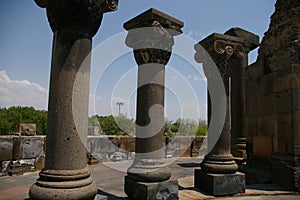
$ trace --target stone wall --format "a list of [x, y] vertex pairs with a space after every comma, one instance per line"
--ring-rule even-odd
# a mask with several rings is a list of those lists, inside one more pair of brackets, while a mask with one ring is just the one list
[[[39, 170], [43, 168], [46, 148], [45, 146], [46, 142], [46, 136], [0, 136], [0, 147], [1, 151], [0, 156], [0, 172], [6, 173], [8, 168], [10, 167], [10, 161], [14, 161], [11, 164], [24, 165], [27, 171], [30, 164], [30, 170]], [[101, 162], [105, 162], [129, 160], [134, 159], [135, 143], [135, 137], [111, 136], [88, 136], [87, 144], [87, 148], [90, 154]], [[183, 156], [187, 157], [192, 156], [199, 156], [204, 149], [208, 147], [204, 141], [207, 137], [190, 137], [180, 136], [178, 137], [164, 137], [167, 145], [165, 149], [165, 157], [168, 158], [176, 156], [177, 157]]]
[[271, 23], [268, 31], [266, 32], [259, 49], [259, 55], [256, 63], [248, 67], [247, 72], [247, 95], [246, 103], [247, 111], [248, 146], [249, 164], [253, 166], [262, 165], [263, 169], [268, 169], [272, 176], [272, 181], [291, 189], [297, 189], [300, 191], [300, 99], [300, 0], [278, 0], [276, 4], [276, 9], [271, 18]]

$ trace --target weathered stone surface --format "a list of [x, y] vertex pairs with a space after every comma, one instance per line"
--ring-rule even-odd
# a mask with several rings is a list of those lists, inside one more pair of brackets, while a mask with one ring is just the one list
[[36, 134], [36, 124], [19, 124], [19, 133], [20, 135], [31, 136], [35, 136]]
[[161, 182], [139, 182], [135, 180], [132, 180], [130, 177], [126, 176], [125, 179], [125, 186], [124, 186], [126, 194], [128, 195], [129, 199], [134, 200], [174, 200], [178, 199], [178, 185], [177, 181], [173, 180], [169, 180]]
[[275, 71], [281, 68], [285, 68], [286, 66], [299, 63], [299, 55], [296, 49], [299, 49], [300, 27], [299, 19], [300, 15], [300, 2], [293, 0], [283, 1], [285, 0], [278, 0], [276, 4], [276, 9], [275, 13], [271, 16], [271, 23], [268, 32], [266, 33], [261, 45], [259, 52], [259, 59], [264, 60], [264, 67], [270, 72]]
[[261, 76], [259, 80], [258, 78], [258, 83], [257, 83], [259, 86], [258, 91], [259, 89], [259, 95], [266, 95], [273, 94], [274, 92], [275, 87], [274, 89], [275, 86], [276, 88], [275, 83], [275, 77], [273, 73], [269, 73], [271, 74], [268, 74], [262, 77]]
[[[270, 26], [264, 37], [260, 46], [257, 62], [247, 69], [247, 91], [247, 107], [248, 105], [247, 114], [249, 138], [253, 138], [248, 150], [257, 156], [250, 155], [249, 165], [253, 166], [260, 158], [272, 155], [272, 163], [265, 163], [264, 168], [272, 169], [272, 181], [278, 184], [299, 190], [299, 171], [298, 166], [300, 165], [299, 156], [299, 130], [298, 116], [299, 104], [298, 91], [300, 88], [299, 80], [300, 46], [300, 2], [296, 0], [277, 0], [275, 11], [271, 18]], [[267, 140], [266, 144], [261, 144], [263, 139]], [[259, 93], [256, 93], [253, 88], [259, 89]], [[257, 148], [259, 146], [265, 148]]]
[[244, 193], [245, 191], [245, 174], [237, 172], [238, 173], [230, 174], [213, 174], [205, 173], [201, 170], [196, 169], [195, 172], [195, 181], [194, 183], [195, 187], [203, 191], [208, 192], [213, 195], [216, 196], [223, 196], [235, 194], [240, 193]]
[[248, 81], [250, 81], [254, 79], [255, 80], [260, 77], [264, 74], [264, 69], [261, 62], [257, 62], [253, 63], [246, 68], [246, 73]]
[[236, 28], [232, 28], [225, 32], [224, 34], [233, 36], [244, 39], [244, 45], [247, 52], [251, 52], [249, 51], [256, 49], [259, 45], [259, 36], [252, 33], [246, 30], [242, 29], [238, 27], [234, 27]]
[[[230, 134], [229, 93], [229, 83], [228, 81], [231, 76], [231, 67], [228, 62], [232, 57], [242, 57], [244, 54], [242, 45], [243, 39], [232, 36], [214, 33], [198, 43], [203, 46], [208, 52], [212, 58], [215, 62], [219, 70], [222, 77], [225, 89], [226, 94], [226, 104], [222, 105], [222, 101], [221, 97], [216, 105], [224, 106], [226, 107], [226, 115], [224, 125], [220, 136], [216, 144], [211, 151], [205, 158], [201, 164], [201, 168], [208, 173], [213, 172], [220, 171], [217, 173], [222, 173], [222, 166], [224, 166], [224, 173], [233, 173], [237, 170], [237, 166], [233, 160], [233, 158], [230, 152], [231, 145], [230, 144]], [[209, 65], [206, 66], [206, 63], [204, 63], [204, 70], [206, 75], [208, 79], [208, 85], [211, 83], [209, 82], [215, 79], [214, 75], [210, 73]], [[210, 112], [208, 112], [208, 119], [210, 119]], [[199, 50], [196, 45], [195, 47], [196, 51]], [[217, 162], [218, 159], [222, 160], [222, 162]], [[196, 60], [198, 52], [195, 53]], [[224, 158], [220, 158], [222, 154]], [[210, 157], [214, 157], [211, 160]], [[224, 162], [228, 162], [225, 165]]]
[[49, 192], [49, 188], [45, 187], [40, 187], [36, 184], [34, 184], [31, 188], [29, 194], [30, 195], [32, 200], [39, 200], [43, 199], [47, 200], [51, 200], [72, 199], [79, 199], [94, 200], [95, 196], [97, 192], [97, 188], [92, 184], [86, 186], [66, 189], [67, 188], [51, 188], [51, 192]]
[[[171, 56], [174, 43], [174, 36], [182, 33], [183, 22], [176, 19], [155, 9], [152, 8], [125, 23], [124, 28], [129, 31], [125, 41], [127, 46], [133, 48], [134, 55], [138, 68], [137, 108], [136, 125], [135, 159], [132, 165], [128, 170], [128, 175], [125, 179], [125, 191], [130, 199], [174, 199], [178, 198], [178, 192], [175, 193], [171, 191], [168, 182], [171, 176], [171, 172], [164, 164], [164, 151], [165, 147], [164, 128], [164, 109], [165, 87], [165, 66], [168, 62]], [[147, 182], [147, 184], [137, 182]]]
[[0, 161], [5, 161], [10, 160], [12, 159], [13, 143], [13, 137], [9, 136], [4, 137], [3, 135], [0, 140], [0, 146], [1, 152], [0, 157]]
[[[245, 179], [243, 174], [236, 174], [238, 167], [231, 153], [231, 136], [230, 129], [234, 129], [235, 145], [241, 148], [241, 152], [245, 151], [245, 138], [246, 132], [245, 128], [246, 124], [245, 120], [246, 112], [245, 105], [246, 101], [245, 94], [245, 78], [244, 70], [247, 65], [247, 53], [257, 45], [256, 37], [251, 43], [251, 38], [241, 38], [229, 35], [212, 34], [200, 42], [195, 46], [196, 52], [195, 58], [197, 62], [203, 62], [204, 73], [207, 77], [208, 87], [218, 81], [216, 72], [212, 72], [212, 66], [203, 58], [201, 58], [202, 53], [199, 45], [202, 45], [212, 58], [216, 65], [222, 77], [220, 81], [224, 84], [225, 94], [221, 94], [219, 98], [213, 97], [209, 97], [208, 104], [208, 114], [209, 124], [212, 116], [211, 109], [218, 109], [218, 112], [221, 113], [221, 107], [225, 107], [225, 121], [219, 137], [215, 145], [209, 153], [205, 157], [201, 164], [201, 170], [195, 170], [195, 187], [216, 196], [230, 195], [245, 191]], [[231, 111], [229, 108], [230, 100], [229, 102], [230, 91], [231, 91], [232, 102], [231, 105], [234, 106]], [[249, 32], [238, 30], [241, 33], [249, 37]], [[210, 134], [217, 134], [208, 132], [208, 140], [210, 140]], [[214, 98], [215, 104], [211, 104], [212, 100], [210, 98]], [[245, 39], [249, 39], [247, 45], [246, 47]], [[229, 78], [233, 79], [229, 85]], [[225, 103], [221, 100], [225, 98]], [[236, 124], [231, 124], [231, 122]]]
[[185, 24], [181, 21], [156, 9], [152, 8], [150, 8], [150, 9], [137, 16], [125, 23], [124, 22], [124, 27], [127, 31], [128, 30], [145, 27], [149, 27], [149, 22], [157, 21], [165, 28], [169, 30], [172, 30], [173, 35], [178, 35], [182, 33], [181, 29], [184, 25]]
[[262, 158], [271, 158], [272, 154], [272, 137], [270, 136], [253, 136], [252, 143], [253, 141], [253, 156], [256, 156]]
[[88, 129], [88, 111], [91, 52], [92, 44], [92, 38], [96, 33], [100, 26], [104, 12], [116, 10], [118, 1], [114, 0], [100, 1], [92, 1], [80, 0], [76, 1], [68, 0], [53, 0], [46, 3], [37, 0], [38, 5], [46, 8], [48, 20], [54, 35], [49, 96], [47, 134], [47, 148], [45, 162], [45, 168], [39, 173], [40, 177], [30, 189], [29, 194], [31, 199], [94, 199], [97, 190], [86, 167], [86, 161], [87, 151], [85, 146]]
[[248, 65], [248, 53], [258, 47], [259, 43], [259, 36], [240, 28], [233, 28], [225, 32], [225, 34], [237, 37], [243, 39], [243, 47], [245, 51], [242, 59], [238, 58], [233, 58], [229, 63], [232, 69], [231, 82], [231, 144], [231, 152], [233, 156], [242, 158], [246, 160], [246, 138], [247, 134], [246, 121], [246, 77], [245, 70]]

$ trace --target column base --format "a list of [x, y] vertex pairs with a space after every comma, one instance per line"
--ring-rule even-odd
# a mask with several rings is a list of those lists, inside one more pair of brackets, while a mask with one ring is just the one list
[[213, 174], [204, 172], [200, 169], [196, 169], [195, 172], [195, 177], [194, 184], [195, 188], [199, 189], [210, 194], [210, 195], [217, 196], [222, 196], [231, 195], [239, 193], [244, 193], [245, 191], [245, 174], [237, 172], [238, 173], [228, 174]]
[[31, 200], [57, 200], [64, 199], [89, 200], [93, 200], [97, 193], [97, 187], [93, 182], [87, 169], [83, 169], [81, 170], [42, 170], [40, 173], [40, 177], [34, 185], [32, 185], [29, 191], [29, 195]]
[[125, 192], [128, 196], [130, 200], [162, 200], [160, 199], [169, 200], [178, 200], [178, 184], [176, 180], [168, 180], [160, 182], [142, 182], [135, 180], [131, 179], [128, 175], [125, 178], [125, 187], [124, 185]]
[[86, 186], [78, 188], [70, 188], [66, 189], [62, 188], [48, 188], [39, 186], [35, 184], [33, 185], [32, 185], [30, 189], [29, 194], [31, 200], [59, 200], [66, 199], [87, 200], [94, 200], [97, 192], [97, 186], [93, 184]]

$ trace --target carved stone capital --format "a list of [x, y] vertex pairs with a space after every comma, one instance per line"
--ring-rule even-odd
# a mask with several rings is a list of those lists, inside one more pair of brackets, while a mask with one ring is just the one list
[[235, 57], [240, 57], [244, 56], [245, 52], [243, 45], [239, 43], [234, 43], [229, 41], [223, 40], [216, 40], [214, 43], [214, 50], [217, 54], [221, 55], [225, 55], [226, 59], [228, 59], [233, 55], [237, 56]]
[[168, 62], [171, 56], [172, 52], [170, 51], [163, 50], [159, 49], [136, 49], [138, 50], [134, 50], [134, 56], [137, 63], [139, 65], [147, 64], [152, 63], [166, 65]]
[[153, 21], [148, 23], [147, 23], [146, 27], [133, 29], [129, 30], [126, 39], [126, 45], [134, 49], [138, 49], [153, 48], [171, 51], [174, 44], [174, 40], [172, 35], [157, 21]]
[[126, 45], [134, 49], [134, 53], [135, 59], [138, 65], [146, 64], [150, 63], [154, 63], [166, 65], [170, 58], [172, 51], [172, 47], [174, 44], [174, 40], [172, 35], [165, 29], [162, 26], [158, 21], [154, 21], [150, 24], [148, 24], [148, 27], [129, 30], [126, 40]]
[[[215, 63], [219, 70], [222, 77], [231, 77], [231, 69], [227, 62], [233, 57], [242, 58], [246, 54], [245, 50], [243, 46], [243, 39], [237, 37], [226, 35], [218, 34], [214, 33], [195, 45], [196, 55], [195, 53], [195, 58], [197, 62], [203, 62], [204, 66], [204, 71], [211, 75], [208, 77], [213, 77], [215, 73], [211, 74], [210, 66], [205, 66], [205, 60], [207, 60], [204, 55], [210, 56]], [[207, 52], [207, 54], [198, 51], [204, 51], [204, 48]], [[198, 47], [202, 46], [203, 48]]]
[[129, 31], [126, 40], [126, 46], [133, 48], [136, 61], [138, 65], [152, 63], [166, 65], [170, 58], [172, 52], [172, 48], [174, 44], [174, 36], [180, 34], [184, 23], [170, 16], [155, 9], [151, 8], [143, 13], [125, 23], [124, 28]]
[[244, 40], [243, 45], [246, 54], [253, 50], [259, 46], [259, 36], [252, 33], [246, 30], [236, 27], [237, 28], [232, 28], [225, 32], [224, 34], [227, 35], [236, 36], [234, 37], [242, 38]]
[[37, 4], [41, 7], [46, 7], [48, 20], [53, 31], [68, 30], [77, 31], [81, 33], [85, 33], [92, 37], [96, 34], [101, 24], [103, 13], [112, 11], [117, 10], [118, 0], [79, 0], [75, 1], [71, 0], [54, 0], [50, 1], [44, 0], [35, 0]]

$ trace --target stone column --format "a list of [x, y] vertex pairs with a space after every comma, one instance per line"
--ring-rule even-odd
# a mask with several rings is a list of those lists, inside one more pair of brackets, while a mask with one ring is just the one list
[[129, 198], [141, 200], [146, 199], [178, 199], [178, 186], [176, 182], [170, 181], [171, 174], [170, 169], [165, 166], [164, 157], [164, 148], [165, 144], [164, 135], [164, 109], [165, 77], [165, 66], [169, 61], [172, 51], [172, 47], [174, 43], [173, 37], [182, 33], [183, 22], [173, 18], [155, 9], [150, 9], [124, 24], [124, 28], [129, 31], [126, 41], [126, 45], [134, 49], [134, 56], [138, 66], [137, 112], [136, 119], [136, 152], [133, 164], [128, 170], [128, 174], [125, 178], [125, 191]]
[[[211, 126], [211, 122], [218, 123], [221, 121], [220, 116], [215, 116], [211, 115], [211, 110], [215, 108], [220, 114], [226, 105], [225, 113], [225, 121], [220, 136], [211, 151], [205, 157], [201, 164], [201, 169], [195, 169], [195, 187], [215, 196], [219, 196], [230, 195], [243, 192], [245, 191], [245, 175], [237, 172], [238, 168], [237, 164], [236, 164], [230, 151], [231, 147], [230, 125], [230, 109], [229, 107], [230, 103], [229, 99], [230, 89], [230, 80], [232, 69], [230, 65], [231, 60], [235, 58], [242, 58], [244, 55], [243, 40], [239, 38], [215, 33], [203, 40], [197, 45], [201, 45], [208, 53], [212, 58], [218, 69], [222, 78], [219, 80], [223, 82], [225, 89], [225, 94], [219, 94], [219, 96], [211, 96], [211, 98], [217, 98], [208, 100], [208, 112], [209, 126]], [[211, 74], [211, 66], [204, 62], [203, 65], [204, 71], [207, 77], [208, 86], [215, 84], [216, 78], [214, 74]], [[209, 128], [208, 139], [210, 144], [212, 144], [212, 138], [219, 133], [212, 132]], [[197, 51], [195, 59], [199, 62], [202, 59], [197, 59], [197, 55], [204, 54]], [[194, 48], [199, 51], [201, 48]], [[212, 94], [213, 90], [208, 92]], [[217, 117], [217, 120], [211, 117]]]
[[248, 66], [248, 53], [258, 47], [259, 43], [259, 36], [256, 35], [240, 28], [233, 28], [224, 33], [227, 35], [238, 37], [244, 40], [243, 45], [245, 52], [241, 58], [235, 57], [231, 58], [232, 75], [231, 82], [231, 144], [231, 152], [236, 159], [236, 161], [243, 162], [247, 158], [246, 149], [246, 138], [247, 134], [246, 115], [246, 78], [245, 71]]
[[94, 199], [97, 189], [90, 176], [90, 173], [86, 167], [87, 157], [86, 142], [88, 126], [88, 110], [90, 67], [90, 55], [92, 44], [92, 38], [97, 32], [102, 20], [104, 11], [115, 10], [117, 6], [117, 2], [113, 1], [65, 0], [53, 0], [51, 1], [37, 1], [39, 6], [46, 7], [47, 15], [50, 25], [54, 34], [51, 70], [49, 98], [46, 149], [45, 167], [40, 173], [40, 177], [30, 189], [29, 194], [31, 199]]

